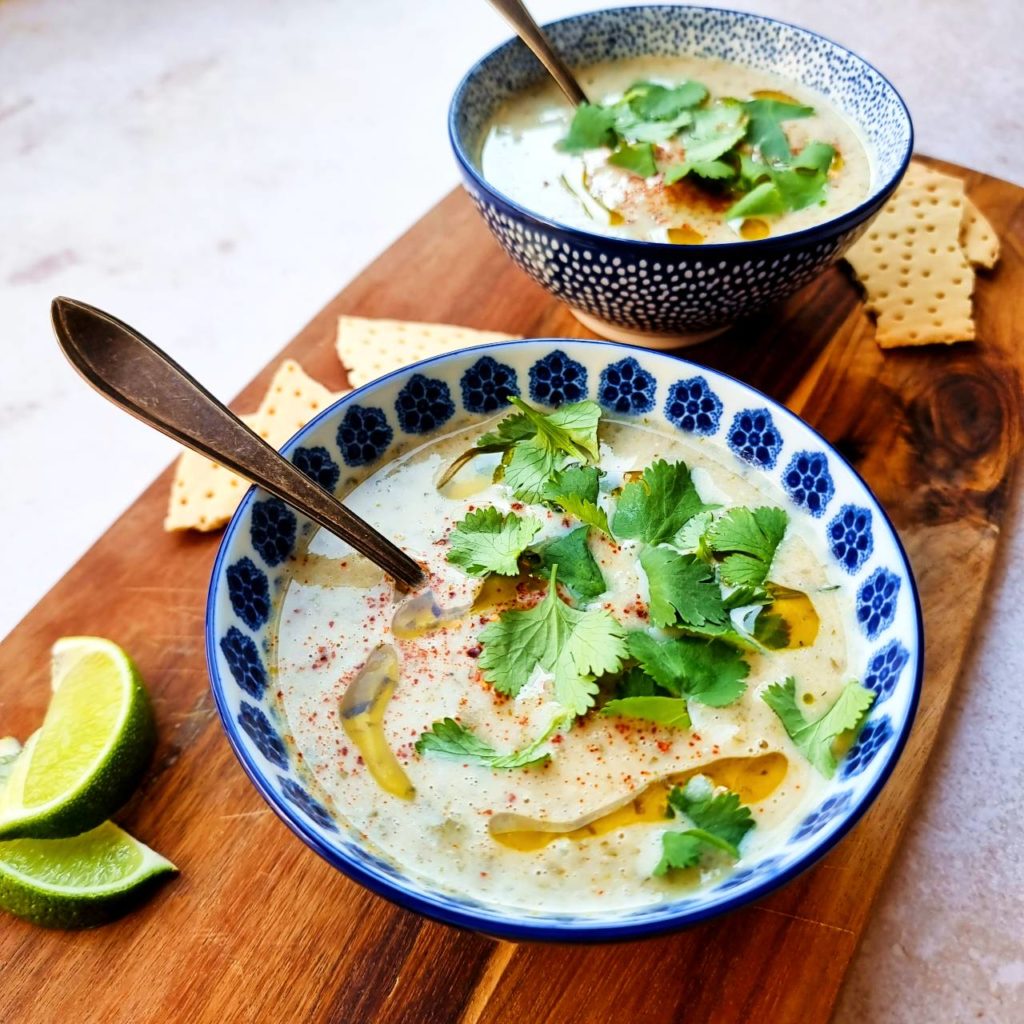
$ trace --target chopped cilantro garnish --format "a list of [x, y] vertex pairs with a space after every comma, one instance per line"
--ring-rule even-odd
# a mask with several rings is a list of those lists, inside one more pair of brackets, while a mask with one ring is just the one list
[[648, 142], [637, 142], [632, 144], [626, 143], [621, 144], [608, 158], [609, 163], [623, 168], [645, 179], [657, 173], [657, 167], [654, 156], [652, 144]]
[[778, 716], [791, 739], [817, 770], [826, 777], [833, 777], [837, 764], [833, 749], [835, 741], [842, 733], [858, 730], [875, 699], [875, 694], [857, 682], [848, 683], [834, 704], [819, 718], [813, 721], [806, 720], [797, 703], [795, 678], [789, 677], [782, 683], [774, 683], [760, 695]]
[[682, 698], [653, 695], [648, 696], [636, 696], [611, 700], [602, 707], [601, 714], [640, 719], [646, 720], [676, 728], [685, 729], [691, 726], [686, 700]]
[[767, 578], [776, 550], [784, 535], [788, 524], [788, 514], [780, 508], [763, 507], [755, 509], [736, 507], [729, 510], [709, 527], [706, 537], [707, 547], [716, 554], [726, 556], [720, 566], [721, 579], [726, 585], [736, 587], [759, 587]]
[[674, 625], [678, 619], [696, 626], [703, 626], [708, 623], [724, 623], [727, 618], [720, 587], [716, 579], [714, 569], [705, 562], [691, 555], [682, 555], [668, 547], [647, 547], [640, 553], [640, 562], [648, 579], [651, 618], [655, 625], [662, 627]]
[[560, 580], [575, 597], [587, 600], [597, 597], [607, 589], [603, 575], [587, 543], [588, 526], [581, 526], [567, 534], [537, 548], [536, 555], [540, 561], [535, 574], [545, 577], [549, 577], [553, 569], [557, 565]]
[[499, 692], [515, 696], [538, 667], [554, 676], [555, 698], [572, 714], [582, 714], [593, 705], [597, 687], [595, 676], [614, 673], [619, 669], [626, 650], [624, 629], [604, 610], [579, 611], [562, 602], [558, 597], [556, 584], [557, 566], [552, 566], [547, 596], [533, 609], [505, 611], [481, 632], [480, 640], [484, 647], [479, 663], [484, 675]]
[[593, 462], [599, 457], [598, 428], [601, 412], [597, 403], [590, 401], [568, 404], [548, 414], [538, 412], [516, 396], [510, 399], [520, 411], [499, 423], [497, 431], [483, 436], [477, 442], [479, 450], [505, 450], [504, 480], [516, 495], [528, 501], [539, 501], [555, 472], [565, 469], [567, 461]]
[[682, 637], [660, 641], [642, 631], [633, 631], [628, 634], [628, 651], [646, 673], [671, 694], [690, 698], [709, 706], [718, 707], [726, 706], [739, 698], [745, 690], [749, 668], [740, 651], [722, 641]]
[[544, 501], [560, 505], [563, 497], [575, 497], [587, 502], [596, 503], [599, 493], [599, 484], [600, 472], [596, 466], [584, 465], [573, 465], [555, 473], [542, 490], [541, 495]]
[[749, 118], [746, 133], [746, 140], [768, 161], [788, 162], [792, 156], [787, 137], [781, 125], [784, 121], [809, 117], [814, 113], [813, 108], [773, 99], [755, 99], [744, 103], [743, 107]]
[[518, 559], [542, 525], [539, 520], [531, 517], [524, 519], [513, 513], [504, 515], [493, 507], [484, 507], [471, 512], [456, 525], [450, 536], [451, 547], [447, 555], [448, 561], [461, 567], [470, 575], [481, 576], [491, 573], [514, 576], [518, 571]]
[[739, 857], [739, 845], [746, 834], [755, 824], [749, 808], [741, 803], [737, 794], [730, 791], [714, 795], [704, 776], [696, 776], [683, 787], [675, 786], [668, 797], [670, 809], [687, 816], [696, 827], [716, 836], [731, 845], [733, 857]]
[[696, 866], [705, 848], [720, 849], [736, 860], [740, 857], [739, 845], [746, 834], [755, 824], [748, 807], [741, 804], [738, 795], [730, 791], [713, 796], [710, 781], [703, 776], [695, 776], [683, 787], [674, 787], [669, 796], [669, 810], [686, 816], [696, 826], [685, 831], [669, 831], [662, 835], [662, 857], [654, 871], [655, 876], [661, 876], [674, 869], [683, 869]]
[[577, 107], [567, 136], [560, 144], [561, 148], [568, 152], [580, 152], [591, 149], [614, 146], [616, 141], [614, 126], [616, 122], [616, 111], [610, 107], [583, 103]]
[[734, 176], [733, 167], [719, 160], [744, 138], [747, 131], [747, 115], [741, 103], [726, 100], [694, 113], [692, 126], [681, 134], [680, 141], [685, 151], [685, 163], [671, 166], [665, 173], [665, 184], [671, 184], [683, 178], [692, 171], [704, 177], [721, 178]]
[[645, 470], [640, 480], [629, 483], [624, 487], [618, 502], [612, 525], [613, 532], [616, 537], [642, 540], [652, 545], [670, 541], [689, 519], [709, 508], [700, 498], [692, 481], [688, 467], [682, 462], [670, 463], [659, 459]]
[[544, 763], [550, 759], [550, 754], [546, 752], [541, 753], [540, 749], [558, 729], [567, 723], [567, 716], [556, 716], [544, 734], [519, 751], [503, 755], [450, 717], [433, 723], [430, 730], [421, 734], [415, 745], [416, 752], [422, 755], [429, 753], [454, 759], [473, 762], [497, 769], [516, 769]]
[[704, 101], [708, 94], [707, 89], [698, 82], [686, 81], [675, 87], [668, 87], [648, 82], [638, 82], [631, 86], [626, 92], [623, 98], [637, 118], [646, 121], [670, 120], [676, 117], [683, 111], [696, 106]]

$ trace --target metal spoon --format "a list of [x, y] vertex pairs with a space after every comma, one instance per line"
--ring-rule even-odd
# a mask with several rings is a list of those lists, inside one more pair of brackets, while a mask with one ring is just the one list
[[51, 314], [56, 337], [66, 357], [90, 385], [118, 406], [172, 438], [260, 486], [346, 542], [407, 587], [416, 588], [426, 581], [425, 573], [415, 561], [286, 460], [170, 358], [133, 328], [93, 306], [60, 296], [52, 301]]
[[522, 40], [547, 69], [568, 99], [575, 106], [588, 102], [587, 97], [571, 71], [562, 59], [553, 49], [544, 34], [520, 0], [490, 0], [491, 4], [505, 17]]

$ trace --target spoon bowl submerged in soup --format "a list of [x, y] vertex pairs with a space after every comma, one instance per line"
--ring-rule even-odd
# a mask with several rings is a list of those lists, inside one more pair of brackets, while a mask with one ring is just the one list
[[862, 723], [874, 695], [852, 680], [850, 667], [864, 662], [851, 587], [833, 567], [802, 510], [762, 475], [750, 472], [715, 440], [666, 434], [637, 422], [617, 421], [586, 400], [545, 414], [518, 400], [511, 414], [429, 441], [371, 474], [345, 501], [427, 567], [430, 590], [409, 596], [322, 530], [287, 564], [274, 647], [277, 701], [309, 781], [377, 851], [429, 883], [499, 906], [585, 912], [658, 904], [718, 883], [744, 863], [786, 843], [801, 818], [820, 802], [837, 763]]

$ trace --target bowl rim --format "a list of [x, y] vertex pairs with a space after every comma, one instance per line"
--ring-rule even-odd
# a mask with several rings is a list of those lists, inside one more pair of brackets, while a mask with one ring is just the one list
[[502, 51], [521, 43], [517, 36], [507, 39], [476, 60], [460, 80], [450, 100], [447, 122], [449, 141], [463, 174], [473, 180], [479, 188], [520, 215], [550, 230], [557, 231], [593, 246], [596, 240], [613, 248], [638, 249], [648, 254], [717, 253], [734, 250], [751, 251], [754, 246], [760, 251], [799, 247], [839, 234], [858, 225], [871, 215], [892, 195], [905, 173], [913, 155], [915, 136], [912, 116], [904, 99], [888, 77], [873, 64], [852, 50], [826, 35], [785, 20], [730, 8], [684, 4], [662, 4], [642, 3], [604, 8], [572, 15], [544, 24], [545, 29], [609, 13], [654, 9], [685, 12], [713, 12], [782, 26], [824, 41], [858, 61], [875, 73], [892, 93], [903, 112], [907, 128], [905, 147], [897, 168], [889, 178], [871, 190], [863, 202], [842, 214], [798, 231], [757, 240], [742, 240], [694, 245], [633, 239], [594, 232], [568, 225], [525, 207], [492, 185], [477, 168], [466, 150], [456, 124], [463, 96], [472, 77], [488, 62]]
[[764, 879], [755, 886], [707, 906], [648, 921], [624, 923], [553, 922], [516, 918], [517, 908], [503, 908], [486, 905], [488, 913], [456, 908], [382, 877], [325, 840], [296, 813], [297, 809], [280, 795], [250, 760], [226, 703], [223, 678], [217, 666], [216, 601], [225, 562], [243, 517], [261, 489], [253, 485], [245, 492], [220, 541], [207, 592], [204, 627], [207, 670], [216, 709], [234, 755], [253, 785], [283, 823], [303, 842], [349, 878], [396, 905], [442, 923], [504, 939], [555, 942], [604, 943], [652, 937], [686, 928], [744, 907], [783, 887], [826, 856], [850, 831], [874, 803], [900, 759], [916, 719], [923, 683], [925, 634], [919, 592], [909, 558], [893, 522], [862, 476], [821, 433], [774, 398], [728, 373], [672, 355], [621, 343], [590, 339], [546, 337], [517, 339], [471, 346], [434, 356], [392, 371], [345, 394], [315, 416], [282, 446], [283, 451], [301, 440], [344, 407], [367, 396], [399, 375], [414, 373], [472, 352], [487, 354], [503, 349], [545, 343], [603, 348], [678, 362], [683, 368], [727, 379], [767, 406], [771, 412], [810, 431], [833, 457], [847, 468], [864, 489], [864, 498], [892, 534], [908, 583], [915, 624], [915, 669], [908, 711], [893, 748], [877, 779], [825, 840], [812, 846], [789, 867]]

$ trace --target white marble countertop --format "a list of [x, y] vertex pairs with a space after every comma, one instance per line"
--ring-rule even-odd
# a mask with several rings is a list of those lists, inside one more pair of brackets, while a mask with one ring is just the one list
[[[443, 125], [450, 90], [475, 57], [508, 34], [483, 0], [372, 0], [255, 0], [224, 6], [185, 0], [133, 5], [109, 0], [5, 0], [0, 7], [0, 437], [5, 489], [0, 505], [0, 536], [26, 539], [6, 546], [0, 629], [10, 629], [175, 453], [172, 444], [128, 419], [84, 387], [58, 353], [48, 323], [48, 300], [59, 292], [93, 301], [141, 328], [224, 397], [230, 397], [332, 294], [456, 183]], [[932, 784], [901, 848], [836, 1011], [838, 1022], [1024, 1021], [1024, 862], [1019, 854], [1024, 816], [1022, 777], [1024, 540], [1021, 488], [987, 609], [978, 623], [977, 642], [932, 763]], [[1022, 9], [1014, 0], [852, 0], [827, 5], [803, 0], [728, 0], [732, 5], [794, 21], [841, 40], [880, 67], [903, 92], [914, 114], [920, 150], [1020, 182], [1024, 177]], [[372, 147], [381, 118], [401, 123], [405, 155]], [[533, 0], [540, 21], [597, 5], [567, 0]]]

